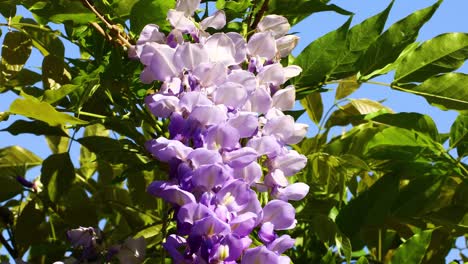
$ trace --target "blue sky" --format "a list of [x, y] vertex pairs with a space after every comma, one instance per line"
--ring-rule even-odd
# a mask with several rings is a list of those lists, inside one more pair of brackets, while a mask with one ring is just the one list
[[[397, 112], [418, 112], [430, 115], [436, 123], [440, 132], [448, 132], [452, 123], [458, 114], [454, 111], [443, 111], [429, 105], [422, 97], [395, 91], [385, 87], [365, 84], [358, 91], [349, 97], [354, 98], [369, 98], [375, 100], [386, 100], [384, 104]], [[468, 9], [468, 0], [445, 0], [433, 17], [421, 30], [418, 41], [424, 41], [446, 32], [468, 32], [468, 17], [465, 13]], [[292, 31], [297, 32], [301, 39], [294, 53], [296, 55], [311, 42], [317, 38], [341, 26], [348, 17], [331, 12], [317, 13], [306, 19], [294, 27]], [[352, 24], [356, 24], [381, 11], [389, 4], [390, 0], [332, 0], [331, 2], [345, 9], [355, 13]], [[32, 151], [42, 158], [46, 158], [51, 153], [44, 138], [31, 135], [12, 136], [4, 132], [0, 132], [0, 148], [12, 145], [19, 145]], [[387, 22], [386, 27], [417, 10], [433, 4], [436, 0], [396, 0]], [[0, 94], [0, 112], [7, 111], [10, 104], [16, 97], [13, 93]], [[27, 67], [33, 71], [41, 66], [41, 56], [35, 51], [29, 60]], [[325, 106], [325, 112], [334, 102], [334, 91], [322, 94]], [[77, 49], [68, 45], [66, 48], [67, 56], [77, 56]], [[9, 121], [0, 123], [1, 130], [18, 119], [11, 116]], [[39, 174], [39, 169], [33, 169], [28, 174], [28, 178], [36, 178]], [[78, 143], [72, 147], [72, 156], [78, 157], [79, 153]], [[390, 83], [392, 79], [391, 75], [379, 77], [379, 81]], [[314, 135], [317, 130], [316, 125], [310, 124], [309, 135]], [[458, 71], [468, 73], [468, 65], [466, 64]], [[448, 260], [456, 258], [458, 253], [454, 251], [449, 256]], [[24, 9], [19, 9], [19, 15], [28, 16]], [[7, 32], [7, 28], [2, 28], [3, 34], [0, 41], [3, 42], [3, 36]], [[460, 239], [457, 243], [460, 247], [466, 247]], [[4, 254], [4, 250], [0, 250], [0, 254]], [[74, 161], [77, 166], [77, 158]]]

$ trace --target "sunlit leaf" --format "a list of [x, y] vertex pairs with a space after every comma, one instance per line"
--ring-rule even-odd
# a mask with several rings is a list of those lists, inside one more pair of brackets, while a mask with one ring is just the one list
[[406, 55], [397, 67], [394, 83], [419, 82], [423, 82], [428, 78], [440, 73], [450, 72], [462, 66], [468, 57], [468, 34], [462, 33], [446, 33], [438, 36], [421, 44], [418, 48]]
[[423, 263], [423, 258], [430, 243], [433, 230], [425, 230], [413, 236], [404, 243], [397, 248], [388, 264], [406, 263], [417, 264]]
[[[292, 80], [299, 87], [312, 87], [326, 80], [327, 77], [338, 64], [342, 54], [346, 51], [347, 47], [346, 39], [351, 19], [349, 19], [346, 23], [336, 30], [329, 33], [319, 38], [307, 46], [295, 59], [294, 63], [302, 68], [302, 74]], [[303, 95], [312, 92], [312, 89], [302, 91], [298, 90], [297, 93]]]
[[436, 125], [430, 116], [417, 113], [397, 113], [393, 114], [389, 113], [387, 114], [383, 114], [372, 118], [373, 121], [384, 124], [421, 132], [429, 135], [432, 139], [437, 140], [439, 135]]
[[359, 88], [361, 84], [357, 82], [356, 74], [352, 76], [344, 79], [343, 78], [339, 84], [336, 91], [335, 98], [337, 100], [339, 100], [348, 96], [358, 89]]
[[29, 98], [23, 99], [17, 98], [10, 106], [10, 113], [17, 114], [43, 121], [47, 123], [51, 126], [55, 126], [67, 124], [87, 124], [87, 122], [66, 114], [57, 111], [49, 104], [45, 102], [40, 102]]
[[153, 23], [158, 25], [163, 28], [165, 28], [169, 25], [166, 19], [167, 14], [168, 10], [175, 7], [175, 0], [167, 0], [163, 1], [155, 0], [140, 0], [134, 4], [131, 10], [130, 15], [130, 23], [132, 31], [138, 33], [142, 30], [145, 25]]
[[384, 106], [378, 102], [364, 98], [359, 99], [350, 99], [350, 103], [340, 107], [340, 108], [331, 114], [325, 125], [328, 128], [334, 126], [345, 126], [351, 123], [356, 124], [362, 120], [364, 115], [379, 112], [379, 111], [385, 113], [392, 112], [392, 110]]
[[367, 75], [374, 71], [382, 68], [394, 61], [405, 48], [405, 47], [414, 42], [418, 34], [419, 30], [432, 16], [441, 3], [440, 0], [432, 6], [417, 11], [394, 24], [386, 31], [373, 43], [362, 57], [361, 66], [361, 75]]
[[467, 155], [468, 153], [468, 115], [464, 115], [460, 114], [452, 125], [450, 131], [450, 148], [457, 148], [457, 153], [459, 157], [463, 157]]
[[437, 75], [426, 80], [421, 84], [416, 86], [414, 85], [410, 85], [401, 87], [397, 86], [393, 86], [394, 89], [422, 96], [431, 104], [445, 110], [449, 109], [460, 110], [468, 110], [468, 91], [467, 87], [468, 83], [468, 75], [463, 73], [446, 73], [448, 74]]
[[334, 70], [332, 76], [338, 79], [349, 76], [358, 72], [359, 71], [359, 67], [358, 63], [360, 58], [371, 44], [380, 36], [393, 4], [393, 0], [387, 8], [380, 13], [367, 19], [360, 23], [352, 27], [349, 31], [347, 38], [349, 48], [344, 53], [340, 60], [340, 62]]
[[300, 100], [301, 105], [303, 106], [307, 113], [309, 117], [314, 123], [318, 124], [320, 121], [322, 117], [323, 113], [323, 105], [321, 95], [321, 93], [317, 92], [312, 92]]

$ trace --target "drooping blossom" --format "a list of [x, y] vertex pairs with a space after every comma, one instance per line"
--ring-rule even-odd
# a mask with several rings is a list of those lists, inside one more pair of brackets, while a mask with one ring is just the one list
[[[170, 171], [168, 180], [154, 182], [147, 188], [150, 194], [163, 199], [174, 207], [177, 232], [168, 236], [163, 245], [177, 263], [278, 263], [289, 263], [289, 258], [282, 254], [294, 246], [294, 239], [286, 235], [279, 236], [276, 231], [292, 229], [296, 224], [294, 207], [287, 201], [304, 199], [309, 189], [305, 183], [292, 183], [290, 178], [305, 166], [307, 159], [287, 146], [299, 143], [306, 134], [307, 125], [295, 123], [295, 119], [282, 113], [293, 108], [295, 100], [295, 91], [292, 85], [284, 87], [288, 80], [300, 74], [301, 70], [298, 66], [282, 66], [280, 59], [288, 55], [297, 43], [298, 37], [287, 34], [291, 27], [285, 17], [274, 15], [265, 16], [248, 40], [236, 32], [208, 34], [206, 28], [221, 30], [227, 22], [223, 11], [218, 11], [198, 23], [192, 17], [200, 5], [200, 0], [178, 0], [175, 9], [170, 10], [167, 17], [173, 29], [166, 37], [156, 25], [149, 25], [144, 28], [137, 43], [130, 51], [131, 56], [139, 59], [145, 67], [141, 75], [142, 83], [160, 82], [160, 90], [144, 99], [147, 107], [154, 116], [169, 119], [169, 138], [159, 135], [146, 143], [146, 147], [154, 158], [169, 165]], [[265, 246], [251, 247], [254, 230]], [[269, 201], [258, 198], [266, 192]]]

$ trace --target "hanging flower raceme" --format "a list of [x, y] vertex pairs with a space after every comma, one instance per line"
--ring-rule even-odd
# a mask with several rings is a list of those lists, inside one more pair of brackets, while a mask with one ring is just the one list
[[[307, 158], [287, 146], [300, 142], [307, 132], [307, 125], [295, 123], [294, 119], [282, 112], [293, 108], [295, 100], [294, 86], [283, 87], [287, 80], [300, 74], [301, 70], [298, 66], [282, 66], [278, 60], [288, 55], [297, 43], [298, 38], [287, 34], [291, 26], [284, 17], [269, 14], [259, 23], [256, 32], [247, 40], [236, 32], [208, 34], [205, 30], [211, 28], [218, 30], [224, 27], [227, 19], [221, 10], [197, 24], [192, 18], [201, 1], [197, 0], [179, 0], [175, 10], [169, 10], [168, 20], [174, 29], [167, 36], [160, 32], [157, 25], [147, 25], [143, 30], [137, 43], [131, 50], [131, 56], [139, 59], [145, 67], [141, 75], [142, 82], [147, 83], [159, 80], [162, 84], [157, 93], [148, 96], [145, 100], [147, 107], [157, 118], [169, 118], [169, 138], [160, 137], [147, 142], [146, 147], [156, 159], [170, 164], [170, 176], [168, 180], [153, 182], [148, 188], [149, 193], [166, 201], [174, 206], [178, 232], [167, 237], [164, 246], [177, 263], [263, 263], [267, 261], [274, 263], [287, 263], [290, 259], [282, 254], [294, 245], [294, 239], [286, 235], [278, 235], [276, 231], [292, 229], [296, 224], [294, 207], [287, 201], [303, 199], [310, 189], [305, 183], [292, 183], [289, 178], [301, 170], [306, 164]], [[252, 240], [254, 231], [264, 246], [252, 247]]]

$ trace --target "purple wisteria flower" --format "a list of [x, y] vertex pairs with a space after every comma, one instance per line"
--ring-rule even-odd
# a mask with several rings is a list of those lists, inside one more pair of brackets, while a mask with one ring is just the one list
[[[290, 26], [286, 18], [276, 15], [265, 16], [249, 39], [235, 32], [210, 34], [205, 31], [208, 27], [219, 31], [226, 23], [226, 15], [220, 10], [198, 23], [192, 18], [201, 0], [178, 0], [175, 10], [170, 10], [167, 17], [173, 29], [167, 36], [160, 32], [157, 25], [147, 25], [143, 30], [137, 43], [130, 51], [131, 56], [139, 59], [145, 67], [141, 75], [143, 83], [160, 82], [160, 90], [144, 99], [148, 108], [155, 117], [169, 119], [169, 139], [162, 136], [147, 142], [146, 147], [156, 160], [168, 163], [171, 177], [166, 181], [154, 181], [148, 188], [149, 193], [172, 204], [175, 210], [174, 218], [177, 224], [177, 232], [168, 236], [163, 246], [177, 263], [289, 263], [291, 259], [281, 254], [294, 246], [294, 239], [286, 235], [279, 236], [276, 231], [293, 229], [296, 224], [294, 207], [287, 201], [300, 200], [307, 195], [309, 188], [305, 183], [293, 183], [290, 178], [306, 166], [307, 158], [287, 146], [299, 143], [307, 132], [307, 125], [295, 123], [294, 118], [282, 112], [293, 108], [295, 100], [295, 88], [291, 85], [283, 87], [287, 81], [301, 73], [301, 68], [293, 65], [285, 67], [280, 63], [281, 57], [287, 56], [296, 45], [299, 38], [287, 34]], [[264, 246], [251, 247], [255, 232]]]

